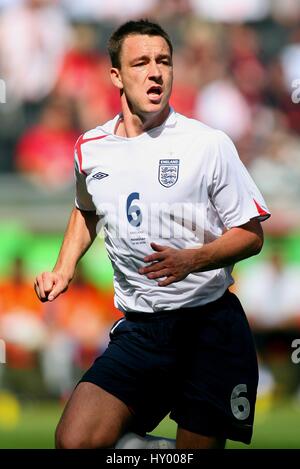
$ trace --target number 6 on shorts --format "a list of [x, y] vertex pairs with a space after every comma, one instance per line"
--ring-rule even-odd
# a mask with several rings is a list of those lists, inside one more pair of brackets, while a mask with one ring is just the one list
[[235, 386], [231, 394], [231, 409], [234, 416], [236, 418], [239, 420], [243, 420], [247, 419], [250, 413], [250, 405], [249, 400], [245, 397], [239, 395], [242, 393], [247, 393], [247, 385], [245, 384], [240, 384], [236, 386]]

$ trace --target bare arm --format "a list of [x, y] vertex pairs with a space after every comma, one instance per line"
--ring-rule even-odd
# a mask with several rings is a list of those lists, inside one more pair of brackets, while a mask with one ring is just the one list
[[98, 220], [96, 212], [84, 211], [74, 208], [72, 211], [57, 261], [52, 272], [44, 272], [38, 276], [35, 281], [35, 290], [37, 295], [41, 301], [51, 301], [67, 289], [69, 284], [73, 277], [77, 263], [92, 244], [96, 236], [96, 227]]
[[160, 286], [165, 286], [183, 279], [191, 272], [198, 272], [211, 270], [221, 268], [235, 263], [243, 259], [250, 257], [259, 253], [263, 244], [263, 231], [259, 221], [253, 219], [244, 225], [230, 229], [219, 238], [207, 244], [200, 248], [182, 249], [176, 249], [151, 243], [151, 246], [156, 252], [144, 258], [145, 263], [151, 263], [149, 266], [139, 269], [139, 273], [146, 275], [151, 279], [163, 277], [168, 277], [157, 284]]

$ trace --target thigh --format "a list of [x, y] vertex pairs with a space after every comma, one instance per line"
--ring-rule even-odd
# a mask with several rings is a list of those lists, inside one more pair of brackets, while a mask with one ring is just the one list
[[113, 446], [118, 439], [126, 430], [129, 426], [132, 418], [131, 413], [126, 405], [120, 400], [94, 384], [90, 383], [79, 383], [67, 403], [57, 428], [56, 435], [56, 446], [59, 448], [103, 448]]
[[158, 320], [133, 321], [124, 319], [112, 327], [110, 334], [110, 342], [104, 354], [98, 358], [80, 381], [94, 383], [123, 402], [130, 410], [132, 415], [131, 430], [142, 435], [153, 430], [171, 409], [174, 392], [174, 385], [175, 349], [170, 346], [169, 336], [168, 319], [162, 321]]
[[170, 416], [178, 423], [179, 427], [193, 433], [206, 436], [237, 440], [247, 443], [251, 442], [258, 378], [257, 361], [253, 338], [244, 312], [237, 298], [232, 294], [228, 293], [217, 303], [215, 308], [204, 309], [197, 315], [185, 322], [185, 326], [181, 326], [180, 330], [183, 337], [180, 353], [178, 366], [181, 379], [177, 402]]

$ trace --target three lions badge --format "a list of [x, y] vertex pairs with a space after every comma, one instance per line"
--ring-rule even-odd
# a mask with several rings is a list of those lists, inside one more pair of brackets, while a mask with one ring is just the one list
[[160, 160], [159, 161], [159, 171], [158, 178], [161, 185], [168, 188], [172, 186], [176, 183], [178, 179], [179, 169], [179, 159], [162, 159]]

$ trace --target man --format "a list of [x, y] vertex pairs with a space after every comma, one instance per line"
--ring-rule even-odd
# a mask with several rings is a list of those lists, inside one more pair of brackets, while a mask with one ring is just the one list
[[173, 77], [172, 62], [172, 47], [169, 37], [158, 25], [145, 21], [132, 21], [121, 26], [112, 36], [109, 43], [112, 82], [120, 91], [122, 113], [104, 125], [85, 133], [76, 144], [76, 177], [77, 187], [76, 206], [73, 210], [58, 259], [53, 271], [44, 273], [36, 278], [35, 289], [41, 301], [51, 301], [67, 289], [78, 261], [94, 240], [99, 218], [104, 228], [106, 247], [114, 269], [115, 303], [125, 316], [111, 328], [109, 347], [85, 374], [68, 402], [56, 432], [57, 448], [102, 448], [114, 446], [119, 438], [128, 431], [142, 435], [153, 430], [169, 412], [178, 425], [176, 448], [207, 448], [224, 447], [226, 437], [249, 443], [251, 439], [257, 383], [257, 364], [252, 338], [246, 318], [237, 298], [227, 290], [233, 282], [231, 275], [232, 265], [238, 261], [258, 253], [264, 244], [260, 222], [270, 216], [264, 200], [239, 159], [233, 144], [225, 134], [176, 113], [169, 105]]

